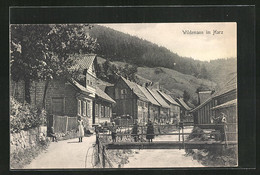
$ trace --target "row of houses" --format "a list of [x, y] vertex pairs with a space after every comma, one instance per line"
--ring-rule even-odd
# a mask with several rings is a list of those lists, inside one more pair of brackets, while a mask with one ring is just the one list
[[[81, 68], [81, 76], [83, 75], [83, 81], [75, 79], [63, 79], [50, 81], [48, 87], [44, 104], [47, 112], [53, 115], [74, 117], [81, 116], [88, 124], [90, 126], [101, 123], [110, 122], [112, 118], [112, 113], [114, 116], [129, 116], [141, 123], [146, 123], [148, 119], [158, 122], [169, 122], [180, 121], [181, 115], [186, 114], [189, 109], [183, 100], [181, 99], [174, 100], [171, 96], [159, 90], [141, 86], [122, 77], [119, 80], [114, 86], [108, 86], [105, 88], [100, 89], [97, 83], [98, 80], [96, 75], [97, 61], [97, 55], [77, 55], [77, 57], [81, 57], [74, 68], [76, 69]], [[32, 82], [30, 87], [31, 105], [40, 106], [43, 104], [43, 95], [45, 84], [45, 82]], [[11, 94], [21, 101], [24, 101], [24, 83], [20, 82], [16, 83], [12, 82], [11, 87]]]
[[165, 93], [160, 90], [145, 86], [141, 86], [124, 78], [125, 77], [120, 77], [118, 81], [115, 85], [106, 88], [106, 93], [116, 101], [113, 107], [113, 113], [117, 116], [130, 116], [139, 123], [147, 123], [148, 119], [154, 122], [163, 123], [170, 123], [179, 122], [181, 118], [181, 109], [186, 111], [187, 109], [177, 102], [169, 95]]

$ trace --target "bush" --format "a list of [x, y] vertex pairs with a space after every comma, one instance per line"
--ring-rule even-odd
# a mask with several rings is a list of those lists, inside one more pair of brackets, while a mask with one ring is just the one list
[[194, 139], [201, 140], [199, 141], [204, 141], [208, 140], [207, 135], [207, 133], [206, 135], [202, 129], [198, 127], [194, 127], [191, 134], [189, 135], [187, 139], [189, 140]]
[[26, 130], [37, 127], [41, 125], [46, 125], [47, 121], [46, 120], [46, 111], [42, 109], [36, 108], [31, 107], [29, 104], [25, 103], [24, 104], [20, 103], [17, 101], [12, 97], [11, 96], [10, 105], [11, 108], [10, 113], [10, 122], [11, 128], [10, 126], [11, 133], [18, 132], [19, 132], [22, 130]]

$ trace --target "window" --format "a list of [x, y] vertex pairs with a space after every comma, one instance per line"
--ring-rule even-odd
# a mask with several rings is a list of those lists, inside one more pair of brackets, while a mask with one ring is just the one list
[[107, 107], [105, 105], [104, 110], [105, 110], [104, 113], [104, 117], [107, 117]]
[[83, 105], [82, 110], [83, 116], [86, 116], [86, 102], [84, 100], [82, 107]]
[[91, 111], [90, 106], [90, 102], [88, 100], [87, 105], [87, 117], [91, 117]]
[[104, 117], [104, 106], [101, 106], [101, 117]]
[[95, 116], [98, 117], [99, 115], [98, 104], [95, 104]]
[[81, 100], [78, 100], [78, 115], [81, 115]]
[[126, 89], [121, 89], [121, 99], [126, 99], [127, 91]]
[[64, 111], [63, 112], [64, 108], [63, 110], [64, 104], [64, 98], [52, 98], [52, 113], [58, 115], [62, 115]]

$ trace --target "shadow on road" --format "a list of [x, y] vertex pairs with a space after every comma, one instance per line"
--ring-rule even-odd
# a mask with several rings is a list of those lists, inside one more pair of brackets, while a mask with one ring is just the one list
[[73, 141], [69, 142], [66, 143], [81, 143], [83, 142], [76, 141]]

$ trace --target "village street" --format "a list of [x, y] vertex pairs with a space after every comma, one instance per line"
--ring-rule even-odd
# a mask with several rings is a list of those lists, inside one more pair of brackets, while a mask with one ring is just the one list
[[[28, 165], [23, 169], [55, 169], [88, 168], [92, 168], [92, 157], [93, 151], [92, 146], [95, 142], [96, 136], [92, 135], [89, 137], [84, 137], [82, 143], [79, 143], [77, 138], [73, 139], [56, 142], [52, 142], [46, 151], [42, 153]], [[133, 150], [134, 154], [129, 157], [129, 163], [122, 166], [122, 168], [131, 168], [160, 167], [199, 167], [204, 166], [195, 160], [194, 160], [189, 156], [185, 156], [185, 150], [172, 149], [166, 150], [165, 149], [159, 150], [147, 149], [149, 150]], [[178, 140], [178, 136], [170, 136], [165, 135], [163, 136], [159, 136], [154, 139], [154, 141], [173, 141]], [[185, 128], [185, 132], [189, 132], [193, 129], [189, 127], [190, 128]]]
[[[78, 138], [56, 142], [51, 142], [50, 145], [46, 151], [42, 153], [28, 165], [23, 169], [65, 169], [78, 168], [92, 168], [91, 160], [93, 151], [91, 148], [94, 143], [96, 138], [94, 134], [89, 137], [85, 137], [83, 138], [83, 142], [78, 142]], [[86, 156], [87, 158], [87, 162], [85, 162], [86, 160]], [[87, 157], [87, 153], [88, 151], [88, 155]]]

